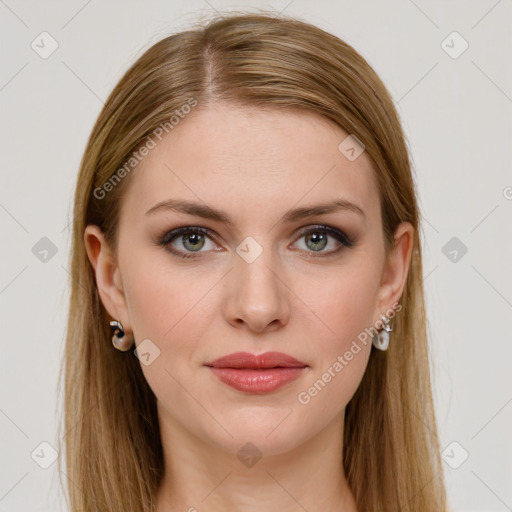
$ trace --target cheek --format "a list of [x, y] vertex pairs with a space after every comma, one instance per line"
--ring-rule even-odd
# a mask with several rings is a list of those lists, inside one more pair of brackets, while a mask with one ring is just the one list
[[154, 251], [143, 256], [134, 251], [124, 261], [126, 280], [125, 289], [129, 316], [137, 345], [148, 339], [156, 346], [155, 351], [158, 355], [150, 365], [142, 365], [142, 369], [147, 381], [157, 396], [164, 396], [171, 401], [183, 401], [180, 384], [188, 381], [188, 372], [199, 365], [198, 354], [211, 329], [212, 317], [219, 314], [212, 301], [215, 296], [214, 288], [220, 277], [211, 272], [207, 273], [198, 267], [197, 271], [185, 271], [175, 264], [171, 265], [165, 254], [155, 257]]
[[199, 323], [190, 321], [199, 317], [202, 309], [208, 304], [208, 297], [204, 295], [215, 283], [212, 276], [202, 276], [180, 270], [176, 265], [172, 266], [164, 257], [157, 258], [148, 253], [145, 264], [141, 264], [142, 258], [131, 258], [126, 260], [126, 269], [127, 281], [126, 292], [129, 314], [133, 329], [137, 340], [147, 338], [154, 339], [155, 343], [167, 345], [172, 342], [174, 344], [183, 341], [181, 335], [189, 329]]
[[182, 272], [175, 267], [171, 270], [171, 264], [137, 265], [138, 258], [129, 258], [125, 263], [127, 283], [125, 288], [129, 315], [137, 346], [149, 339], [154, 345], [149, 345], [157, 356], [147, 366], [141, 358], [141, 368], [146, 380], [158, 399], [166, 404], [176, 404], [178, 409], [186, 404], [186, 396], [183, 392], [182, 385], [190, 386], [187, 372], [197, 364], [194, 357], [201, 345], [201, 340], [204, 336], [204, 326], [210, 324], [206, 312], [209, 297], [205, 294], [214, 285], [201, 279], [191, 280], [190, 273]]
[[298, 278], [297, 294], [313, 313], [307, 322], [316, 324], [317, 332], [316, 338], [321, 345], [322, 350], [317, 353], [331, 358], [336, 354], [344, 352], [350, 345], [352, 340], [372, 325], [377, 296], [379, 281], [379, 277], [375, 263], [366, 258], [360, 257], [351, 259], [346, 265], [335, 269], [331, 268], [328, 272], [315, 274], [314, 279], [310, 276], [302, 276]]
[[355, 392], [363, 376], [371, 350], [371, 337], [368, 330], [372, 325], [379, 280], [375, 264], [360, 257], [357, 264], [351, 264], [323, 276], [317, 276], [314, 289], [309, 279], [303, 277], [300, 294], [308, 298], [306, 303], [314, 314], [307, 322], [310, 326], [303, 326], [311, 335], [315, 345], [314, 358], [315, 363], [307, 382], [308, 388], [303, 389], [306, 395], [301, 403], [316, 402], [318, 407], [322, 403], [335, 404], [339, 407], [344, 407]]

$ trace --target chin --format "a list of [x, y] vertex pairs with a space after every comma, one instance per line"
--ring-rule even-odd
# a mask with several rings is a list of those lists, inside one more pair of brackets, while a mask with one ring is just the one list
[[259, 408], [253, 407], [250, 412], [247, 408], [237, 410], [235, 415], [229, 419], [229, 415], [225, 415], [220, 422], [231, 435], [221, 428], [211, 432], [210, 443], [227, 452], [241, 456], [246, 452], [249, 456], [253, 452], [266, 456], [283, 454], [291, 451], [309, 438], [308, 431], [304, 429], [304, 420], [298, 420], [297, 412], [287, 408]]

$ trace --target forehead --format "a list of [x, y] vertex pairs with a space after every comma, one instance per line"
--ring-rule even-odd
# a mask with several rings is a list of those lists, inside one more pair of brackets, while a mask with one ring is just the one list
[[296, 109], [259, 109], [218, 103], [207, 108], [193, 110], [160, 141], [154, 136], [155, 145], [137, 166], [131, 178], [132, 182], [123, 201], [122, 211], [131, 216], [140, 216], [157, 203], [172, 198], [177, 198], [197, 201], [228, 210], [227, 200], [235, 215], [244, 211], [253, 216], [263, 210], [280, 214], [291, 206], [342, 198], [359, 204], [369, 216], [379, 199], [370, 158], [364, 152], [354, 160], [349, 160], [338, 147], [350, 135], [334, 123], [318, 114]]

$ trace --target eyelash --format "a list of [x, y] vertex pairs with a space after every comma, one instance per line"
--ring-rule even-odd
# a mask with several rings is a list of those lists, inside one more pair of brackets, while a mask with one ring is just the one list
[[[170, 253], [182, 259], [192, 259], [201, 258], [200, 253], [194, 254], [190, 252], [181, 252], [170, 247], [170, 244], [181, 235], [189, 233], [200, 233], [212, 239], [212, 235], [211, 231], [200, 227], [187, 226], [165, 232], [160, 238], [158, 244]], [[315, 254], [315, 251], [305, 251], [317, 257], [325, 257], [339, 253], [344, 247], [349, 248], [355, 244], [355, 239], [351, 238], [344, 232], [329, 226], [321, 225], [305, 228], [298, 235], [296, 241], [305, 236], [311, 233], [321, 233], [329, 235], [336, 239], [342, 245], [338, 248], [327, 252], [319, 252]]]

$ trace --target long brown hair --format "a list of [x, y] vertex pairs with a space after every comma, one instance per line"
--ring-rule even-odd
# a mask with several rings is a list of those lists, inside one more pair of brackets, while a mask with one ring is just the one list
[[106, 194], [99, 192], [159, 127], [168, 122], [194, 100], [199, 110], [220, 99], [237, 105], [272, 109], [297, 108], [323, 115], [364, 143], [366, 154], [371, 158], [379, 191], [386, 250], [391, 248], [395, 229], [401, 221], [409, 221], [415, 229], [412, 258], [401, 302], [402, 310], [394, 320], [392, 339], [388, 352], [372, 350], [363, 380], [346, 409], [343, 460], [345, 473], [360, 512], [444, 512], [446, 498], [432, 398], [423, 286], [419, 212], [406, 140], [391, 96], [368, 62], [348, 44], [333, 35], [296, 18], [275, 17], [265, 14], [233, 13], [170, 36], [154, 44], [130, 67], [111, 93], [94, 126], [82, 158], [75, 192], [70, 263], [70, 305], [64, 361], [64, 432], [60, 438], [66, 447], [66, 476], [71, 512], [99, 512], [150, 511], [164, 469], [155, 397], [146, 381], [137, 359], [112, 348], [109, 317], [98, 295], [93, 269], [88, 260], [83, 239], [86, 224], [100, 225], [115, 253], [120, 202], [131, 175], [125, 166], [124, 178], [111, 183]]

